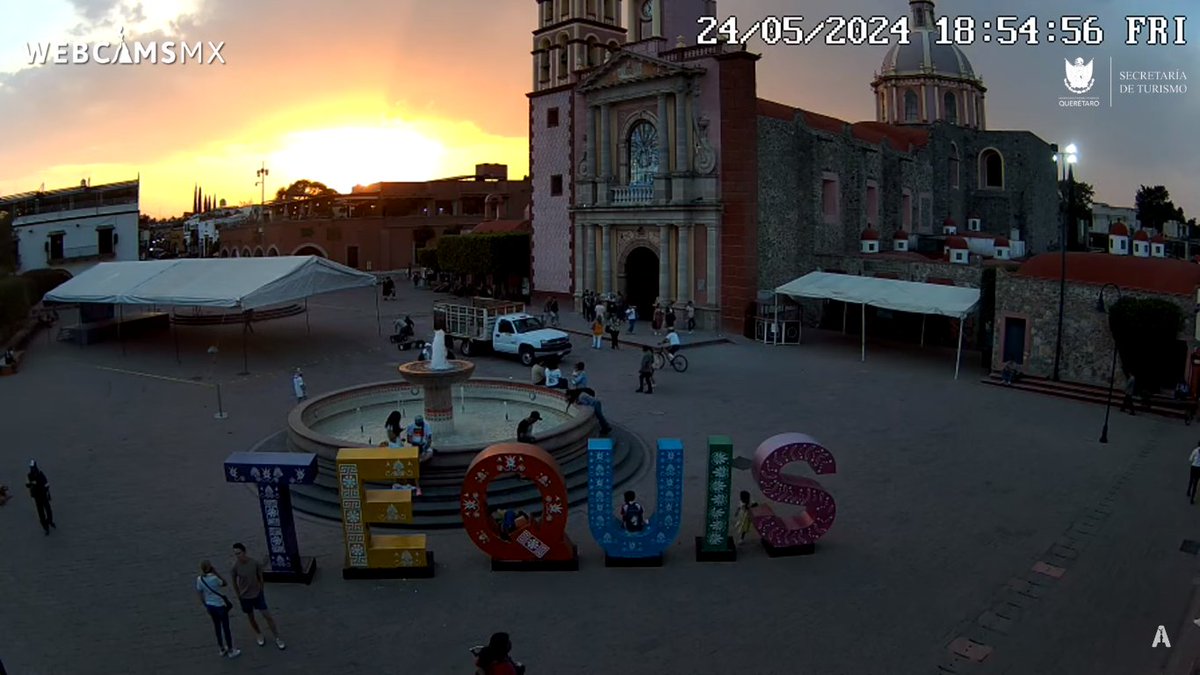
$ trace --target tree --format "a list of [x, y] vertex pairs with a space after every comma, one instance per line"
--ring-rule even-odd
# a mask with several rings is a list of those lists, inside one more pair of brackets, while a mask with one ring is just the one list
[[1184, 215], [1182, 209], [1174, 205], [1170, 198], [1169, 192], [1165, 186], [1159, 185], [1153, 187], [1141, 185], [1136, 195], [1135, 202], [1138, 218], [1143, 228], [1152, 228], [1162, 233], [1164, 223], [1171, 221], [1184, 222]]
[[1184, 325], [1183, 313], [1179, 306], [1170, 301], [1154, 298], [1140, 298], [1124, 297], [1112, 305], [1109, 311], [1109, 326], [1120, 356], [1123, 372], [1128, 376], [1135, 376], [1142, 387], [1151, 390], [1174, 386], [1179, 371], [1174, 359], [1173, 348]]
[[1070, 195], [1071, 202], [1067, 207], [1067, 220], [1070, 225], [1068, 229], [1068, 240], [1073, 248], [1080, 248], [1083, 243], [1078, 241], [1080, 234], [1078, 225], [1081, 221], [1087, 224], [1089, 230], [1092, 220], [1092, 210], [1094, 195], [1094, 188], [1091, 184], [1076, 180], [1068, 182], [1064, 180], [1058, 184], [1064, 203]]
[[278, 188], [275, 197], [276, 201], [287, 201], [326, 196], [335, 196], [339, 193], [320, 182], [302, 179], [294, 182], [286, 188]]
[[16, 262], [15, 258], [16, 250], [16, 243], [11, 223], [11, 216], [9, 212], [0, 210], [0, 273], [6, 273], [15, 270]]

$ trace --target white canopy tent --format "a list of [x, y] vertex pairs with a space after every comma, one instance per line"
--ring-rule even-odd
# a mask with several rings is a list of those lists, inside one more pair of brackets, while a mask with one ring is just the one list
[[101, 263], [59, 286], [44, 297], [49, 301], [67, 303], [94, 303], [124, 305], [194, 306], [248, 310], [302, 300], [312, 295], [375, 285], [375, 277], [317, 256], [290, 256], [286, 257], [185, 259]]
[[[246, 313], [246, 328], [242, 331], [243, 370], [248, 372], [246, 338], [251, 319], [250, 310], [303, 300], [307, 310], [307, 298], [314, 295], [376, 285], [376, 277], [317, 256], [184, 259], [100, 263], [47, 293], [44, 300], [51, 302], [117, 305], [119, 309], [127, 305], [181, 306], [238, 309]], [[379, 325], [378, 295], [376, 296], [377, 329]], [[118, 337], [123, 319], [118, 319]]]
[[954, 379], [958, 379], [961, 360], [963, 319], [976, 308], [980, 300], [980, 290], [972, 288], [821, 272], [813, 272], [774, 289], [776, 294], [797, 298], [827, 299], [860, 305], [862, 313], [862, 360], [865, 360], [866, 332], [865, 309], [867, 305], [890, 310], [951, 317], [959, 320], [958, 341]]

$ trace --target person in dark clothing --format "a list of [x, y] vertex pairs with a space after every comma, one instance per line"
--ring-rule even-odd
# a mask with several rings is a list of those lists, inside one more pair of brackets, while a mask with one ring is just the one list
[[609, 320], [607, 329], [610, 336], [611, 344], [611, 349], [616, 350], [619, 348], [619, 337], [621, 326], [621, 321], [619, 317], [612, 316]]
[[529, 416], [521, 420], [518, 425], [517, 432], [517, 438], [518, 442], [527, 443], [535, 443], [536, 441], [532, 431], [534, 424], [542, 419], [539, 412], [533, 410]]
[[395, 299], [395, 284], [392, 278], [389, 276], [384, 278], [382, 285], [382, 294], [385, 301]]
[[566, 397], [568, 409], [573, 404], [580, 406], [587, 406], [592, 408], [595, 416], [600, 425], [600, 434], [607, 434], [611, 432], [612, 428], [603, 414], [602, 402], [581, 390], [569, 390]]
[[650, 347], [643, 347], [643, 352], [639, 372], [639, 387], [635, 392], [653, 394], [653, 383], [654, 365], [653, 352]]
[[35, 502], [40, 523], [46, 535], [50, 534], [50, 529], [56, 527], [51, 506], [51, 497], [46, 476], [40, 469], [35, 460], [31, 460], [26, 486]]
[[512, 644], [508, 633], [500, 632], [492, 635], [488, 645], [477, 651], [473, 650], [476, 654], [477, 658], [475, 663], [477, 675], [524, 675], [526, 666], [513, 660], [510, 655]]

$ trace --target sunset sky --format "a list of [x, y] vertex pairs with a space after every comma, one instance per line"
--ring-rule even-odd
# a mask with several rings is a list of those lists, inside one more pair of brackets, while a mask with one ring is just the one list
[[[159, 217], [190, 210], [194, 183], [233, 202], [258, 202], [255, 172], [264, 160], [270, 170], [266, 194], [298, 178], [318, 179], [340, 190], [382, 180], [420, 180], [472, 172], [475, 163], [502, 162], [518, 178], [527, 172], [527, 92], [531, 86], [531, 34], [538, 14], [531, 0], [0, 0], [0, 194], [71, 186], [88, 177], [95, 183], [142, 177], [142, 211]], [[1080, 145], [1079, 178], [1096, 184], [1098, 200], [1131, 206], [1138, 184], [1165, 184], [1189, 216], [1200, 216], [1200, 139], [1200, 11], [1188, 18], [1188, 46], [1134, 47], [1124, 45], [1125, 14], [1186, 14], [1196, 0], [1009, 0], [1002, 11], [1021, 16], [1098, 15], [1106, 33], [1103, 47], [976, 45], [965, 50], [988, 87], [988, 121], [991, 128], [1029, 129], [1048, 141]], [[762, 97], [855, 121], [873, 116], [869, 82], [887, 47], [765, 45], [755, 40], [749, 47], [765, 56], [759, 63], [759, 90]], [[118, 42], [122, 27], [127, 41], [177, 40], [223, 42], [224, 65], [30, 65], [28, 42]], [[1184, 70], [1192, 93], [1175, 96], [1115, 96], [1115, 108], [1060, 110], [1064, 58], [1096, 59], [1097, 86], [1106, 85], [1110, 56], [1117, 70]], [[900, 15], [908, 11], [905, 0], [719, 0], [718, 15], [736, 14], [746, 23], [767, 15]], [[939, 1], [938, 12], [993, 18], [997, 4], [980, 0]]]

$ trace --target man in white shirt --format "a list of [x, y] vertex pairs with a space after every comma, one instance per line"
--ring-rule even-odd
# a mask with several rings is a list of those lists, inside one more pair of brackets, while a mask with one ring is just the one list
[[1197, 490], [1197, 485], [1200, 480], [1200, 442], [1192, 451], [1189, 458], [1190, 468], [1189, 480], [1187, 494], [1190, 503], [1194, 504], [1195, 495]]

